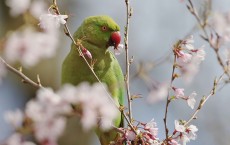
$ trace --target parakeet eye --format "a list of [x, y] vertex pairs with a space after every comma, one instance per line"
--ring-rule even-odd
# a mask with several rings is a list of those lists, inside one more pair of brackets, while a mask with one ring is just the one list
[[108, 28], [105, 26], [103, 26], [101, 27], [102, 31], [107, 31]]

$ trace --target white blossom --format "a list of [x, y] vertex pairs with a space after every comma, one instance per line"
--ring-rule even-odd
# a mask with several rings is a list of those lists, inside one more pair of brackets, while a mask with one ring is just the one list
[[177, 132], [181, 132], [181, 133], [185, 131], [185, 128], [183, 124], [182, 126], [178, 120], [176, 120], [174, 121], [175, 129]]
[[178, 98], [183, 98], [184, 96], [184, 88], [174, 88], [173, 91], [174, 89], [175, 96], [178, 100]]
[[149, 131], [150, 134], [155, 138], [156, 138], [158, 134], [158, 130], [156, 122], [155, 122], [153, 118], [151, 121], [147, 123], [144, 127], [145, 130]]
[[57, 142], [58, 137], [62, 134], [65, 128], [66, 122], [66, 118], [62, 117], [55, 117], [55, 118], [48, 120], [39, 122], [35, 122], [34, 128], [35, 132], [35, 138], [41, 142], [43, 141], [54, 142], [54, 143]]
[[204, 50], [204, 46], [202, 46], [202, 47], [196, 50], [196, 54], [195, 57], [196, 57], [201, 61], [199, 62], [204, 61], [206, 54], [206, 52]]
[[10, 6], [10, 12], [11, 16], [17, 16], [24, 13], [28, 10], [29, 6], [30, 6], [31, 0], [6, 0], [6, 4], [9, 8]]
[[60, 115], [71, 112], [70, 111], [70, 104], [62, 101], [62, 97], [55, 93], [52, 89], [48, 88], [43, 88], [38, 90], [37, 95], [35, 99], [28, 102], [26, 106], [26, 110], [25, 111], [27, 116], [33, 120], [34, 133], [37, 140], [41, 142], [45, 140], [49, 142], [50, 143], [56, 143], [59, 136], [61, 135], [65, 128], [66, 122], [66, 118], [65, 118]]
[[187, 128], [186, 132], [189, 134], [187, 135], [189, 139], [195, 140], [197, 136], [196, 133], [198, 130], [198, 129], [195, 125], [191, 125]]
[[38, 19], [40, 16], [46, 13], [47, 13], [48, 6], [46, 2], [43, 0], [36, 0], [32, 1], [30, 8], [30, 12], [34, 17]]
[[69, 17], [66, 15], [59, 15], [48, 13], [49, 14], [45, 14], [41, 15], [39, 19], [40, 19], [40, 23], [39, 24], [41, 28], [48, 30], [52, 30], [60, 27], [61, 24], [65, 24], [66, 22], [65, 18], [66, 19]]
[[58, 39], [58, 35], [57, 35], [53, 33], [48, 33], [38, 32], [33, 29], [34, 28], [29, 27], [21, 31], [17, 31], [12, 33], [8, 38], [4, 49], [4, 53], [6, 57], [6, 58], [9, 62], [14, 63], [18, 61], [22, 63], [23, 65], [28, 66], [32, 66], [38, 63], [40, 59], [52, 57], [55, 53], [57, 47]]
[[209, 21], [210, 26], [216, 31], [214, 32], [217, 32], [221, 39], [220, 42], [222, 44], [226, 44], [224, 43], [230, 42], [230, 19], [229, 15], [230, 17], [230, 12], [224, 13], [218, 12], [214, 12], [211, 19]]
[[7, 138], [6, 145], [35, 145], [35, 143], [27, 141], [23, 141], [22, 136], [22, 135], [18, 133], [16, 133], [12, 134], [8, 139]]
[[187, 62], [188, 64], [191, 60], [192, 59], [192, 55], [186, 52], [186, 53], [182, 51], [180, 51], [180, 56], [178, 58], [178, 64], [182, 66], [187, 65]]
[[112, 104], [111, 100], [109, 100], [108, 96], [105, 90], [101, 85], [100, 83], [97, 83], [91, 86], [90, 85], [86, 83], [82, 83], [77, 87], [78, 89], [78, 95], [75, 97], [79, 97], [79, 102], [76, 103], [82, 105], [83, 112], [82, 119], [81, 121], [85, 130], [87, 130], [97, 125], [97, 121], [94, 121], [100, 119], [100, 127], [105, 130], [111, 128], [111, 125], [113, 121], [117, 116], [118, 115], [118, 111], [114, 104]]
[[[192, 139], [193, 140], [195, 140], [197, 136], [196, 133], [198, 130], [196, 126], [192, 125], [191, 125], [187, 127], [186, 127], [183, 125], [178, 122], [180, 121], [175, 120], [175, 130], [173, 134], [177, 137], [175, 139], [179, 142], [180, 142], [184, 145]], [[179, 134], [175, 134], [178, 132], [179, 132]]]
[[136, 138], [136, 134], [131, 130], [127, 130], [125, 134], [126, 138], [128, 141], [132, 141]]
[[190, 95], [189, 96], [187, 100], [187, 103], [190, 108], [191, 106], [191, 109], [195, 109], [194, 108], [196, 102], [195, 97], [197, 94], [198, 93], [194, 92]]
[[194, 48], [193, 44], [194, 42], [193, 35], [191, 35], [187, 38], [185, 39], [180, 43], [184, 46], [183, 47], [189, 50], [193, 50]]
[[13, 127], [17, 128], [21, 126], [23, 122], [24, 118], [24, 115], [22, 111], [18, 109], [14, 110], [16, 111], [7, 111], [4, 115], [5, 120], [12, 125], [13, 125]]
[[124, 49], [124, 45], [123, 44], [119, 44], [117, 48], [114, 49], [114, 54], [116, 55], [120, 55]]

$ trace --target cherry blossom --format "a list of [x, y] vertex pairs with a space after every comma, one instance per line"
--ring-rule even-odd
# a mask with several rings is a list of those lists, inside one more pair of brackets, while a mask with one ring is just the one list
[[204, 61], [206, 53], [204, 50], [204, 46], [201, 47], [197, 49], [193, 46], [194, 41], [192, 35], [186, 39], [182, 40], [181, 40], [175, 45], [174, 52], [177, 58], [177, 63], [178, 67], [181, 71], [182, 75], [180, 75], [184, 78], [185, 82], [190, 83], [199, 70], [199, 66], [202, 61]]
[[229, 18], [230, 12], [224, 13], [218, 12], [214, 12], [211, 19], [209, 21], [210, 26], [216, 31], [214, 32], [217, 32], [221, 39], [221, 44], [226, 44], [224, 43], [230, 42], [230, 16]]
[[22, 135], [18, 133], [16, 133], [12, 134], [8, 139], [7, 138], [6, 145], [36, 145], [32, 142], [26, 141], [23, 141]]
[[175, 135], [175, 139], [179, 142], [180, 142], [184, 145], [191, 140], [195, 140], [197, 136], [196, 133], [198, 130], [196, 126], [192, 125], [191, 125], [187, 127], [182, 124], [182, 123], [177, 120], [175, 120], [175, 130], [173, 134], [174, 137]]
[[183, 40], [182, 41], [181, 43], [182, 47], [189, 50], [193, 50], [194, 48], [193, 44], [194, 42], [193, 35], [190, 35], [189, 37]]
[[100, 83], [95, 83], [95, 84], [91, 86], [87, 83], [83, 83], [78, 86], [78, 95], [75, 97], [79, 97], [77, 104], [81, 104], [83, 112], [81, 121], [83, 126], [85, 130], [88, 130], [97, 125], [97, 121], [94, 121], [99, 119], [100, 123], [99, 127], [102, 127], [100, 128], [106, 130], [110, 128], [111, 128], [111, 123], [112, 125], [114, 119], [116, 118], [118, 114], [118, 110], [108, 97], [108, 96], [105, 90]]
[[9, 111], [5, 112], [4, 116], [5, 120], [16, 128], [18, 128], [22, 125], [24, 118], [24, 114], [21, 110], [17, 109], [14, 111]]
[[124, 49], [124, 45], [123, 44], [119, 44], [117, 48], [114, 49], [114, 54], [116, 55], [120, 55]]
[[190, 109], [194, 109], [194, 106], [196, 102], [195, 97], [197, 94], [198, 93], [194, 92], [190, 95], [189, 96], [187, 99], [187, 103], [189, 106], [190, 107], [192, 108]]
[[27, 28], [21, 31], [17, 31], [12, 33], [8, 38], [6, 42], [4, 50], [4, 54], [6, 57], [7, 61], [14, 63], [18, 61], [24, 65], [27, 66], [32, 66], [38, 63], [40, 59], [52, 57], [55, 53], [57, 46], [58, 38], [55, 34], [51, 33], [48, 33], [38, 32], [33, 29], [34, 28], [28, 27]]
[[127, 130], [125, 134], [126, 138], [128, 141], [132, 141], [135, 140], [136, 136], [136, 134], [131, 130]]
[[175, 96], [177, 99], [185, 97], [184, 96], [184, 89], [182, 88], [177, 88], [173, 87], [173, 88], [175, 95]]
[[24, 13], [28, 10], [29, 6], [30, 6], [31, 0], [6, 0], [6, 4], [9, 8], [10, 6], [10, 12], [11, 16], [17, 16]]
[[43, 0], [34, 0], [36, 1], [32, 1], [30, 8], [30, 12], [34, 17], [38, 19], [40, 16], [46, 13], [47, 13], [48, 6], [46, 2]]
[[51, 30], [57, 28], [59, 28], [61, 24], [65, 24], [66, 22], [65, 18], [66, 19], [69, 17], [66, 15], [59, 15], [48, 13], [49, 14], [45, 14], [41, 15], [39, 19], [40, 19], [40, 24], [39, 22], [40, 27], [47, 30]]
[[174, 125], [175, 125], [175, 129], [177, 132], [181, 132], [181, 133], [185, 132], [185, 128], [183, 124], [182, 126], [178, 120], [175, 120]]
[[144, 127], [144, 130], [148, 131], [148, 132], [153, 136], [149, 138], [156, 139], [158, 134], [158, 130], [156, 122], [155, 122], [153, 118], [151, 121], [147, 123]]

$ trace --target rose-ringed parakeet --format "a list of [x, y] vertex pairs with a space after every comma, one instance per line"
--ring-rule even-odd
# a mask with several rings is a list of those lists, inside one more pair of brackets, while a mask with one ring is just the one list
[[[121, 38], [119, 30], [120, 30], [119, 26], [115, 23], [113, 19], [108, 16], [92, 16], [85, 19], [74, 35], [75, 41], [80, 40], [83, 47], [87, 49], [91, 53], [94, 60], [96, 61], [93, 67], [96, 74], [101, 81], [107, 85], [109, 92], [113, 98], [117, 105], [123, 105], [124, 97], [123, 99], [124, 87], [124, 77], [120, 66], [118, 62], [113, 53], [108, 50], [108, 46], [113, 46], [116, 50], [120, 42]], [[65, 59], [62, 66], [62, 84], [69, 83], [75, 85], [77, 85], [82, 82], [86, 82], [93, 83], [98, 82], [97, 80], [88, 67], [81, 56], [79, 54], [75, 45], [72, 43], [71, 49], [69, 53]], [[110, 130], [106, 132], [100, 131], [98, 128], [96, 132], [102, 145], [108, 145], [111, 141], [116, 139], [117, 135], [116, 130]], [[117, 127], [123, 126], [123, 118], [120, 112], [113, 124]], [[86, 56], [88, 61], [91, 59]]]

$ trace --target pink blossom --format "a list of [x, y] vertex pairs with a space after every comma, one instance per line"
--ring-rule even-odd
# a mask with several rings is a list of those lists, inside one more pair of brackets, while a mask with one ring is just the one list
[[177, 132], [181, 132], [181, 133], [185, 132], [185, 128], [183, 124], [182, 126], [178, 120], [175, 120], [174, 125], [175, 125], [175, 129]]
[[18, 109], [14, 110], [16, 111], [9, 111], [4, 114], [4, 117], [6, 121], [12, 125], [13, 125], [14, 128], [18, 128], [21, 127], [22, 124], [24, 119], [24, 115], [22, 111]]
[[193, 50], [194, 48], [193, 44], [194, 42], [193, 35], [190, 35], [189, 37], [185, 39], [181, 42], [182, 46], [183, 47], [187, 49], [188, 50]]
[[182, 88], [173, 88], [175, 95], [175, 96], [177, 99], [185, 97], [184, 96], [184, 89]]
[[43, 0], [34, 0], [36, 1], [32, 1], [30, 8], [30, 12], [34, 17], [38, 19], [40, 16], [46, 13], [47, 13], [48, 6], [46, 2]]
[[193, 110], [196, 102], [195, 97], [197, 94], [198, 93], [194, 92], [190, 95], [189, 96], [187, 100], [187, 104], [189, 105], [189, 108], [190, 106]]
[[230, 42], [230, 16], [229, 18], [230, 12], [224, 13], [218, 12], [214, 12], [211, 19], [209, 21], [210, 26], [216, 31], [214, 32], [217, 32], [220, 37], [220, 43], [223, 44], [227, 44], [225, 43]]
[[144, 128], [146, 130], [154, 137], [154, 140], [156, 138], [158, 134], [158, 130], [156, 122], [155, 123], [154, 119], [153, 119], [145, 125]]
[[25, 13], [29, 7], [31, 2], [31, 0], [6, 0], [6, 4], [9, 8], [10, 6], [10, 12], [11, 16], [15, 16], [14, 17], [19, 15]]
[[35, 143], [27, 141], [23, 141], [22, 136], [22, 135], [18, 133], [16, 133], [12, 134], [8, 139], [7, 138], [6, 145], [35, 145]]
[[170, 145], [181, 145], [175, 140], [173, 139], [168, 142]]
[[192, 55], [188, 53], [186, 53], [182, 51], [179, 52], [178, 60], [178, 64], [182, 66], [183, 66], [190, 62], [192, 58]]
[[[197, 139], [196, 138], [196, 133], [198, 130], [196, 126], [192, 125], [191, 125], [187, 127], [184, 127], [186, 126], [180, 124], [179, 121], [175, 120], [175, 130], [173, 134], [174, 135], [176, 136], [177, 141], [182, 143], [184, 145], [192, 139], [193, 140]], [[179, 135], [175, 133], [179, 132]]]
[[21, 31], [17, 31], [11, 34], [8, 38], [5, 45], [4, 52], [5, 57], [6, 55], [6, 60], [12, 63], [18, 62], [19, 61], [22, 65], [27, 66], [32, 66], [36, 65], [39, 61], [40, 59], [52, 57], [55, 53], [57, 46], [58, 39], [58, 35], [53, 33], [48, 33], [38, 32], [34, 29], [30, 27], [28, 27]]
[[136, 136], [136, 134], [131, 130], [127, 130], [125, 134], [126, 138], [128, 141], [132, 141], [135, 140]]
[[119, 44], [117, 48], [115, 49], [114, 50], [115, 55], [120, 55], [124, 49], [124, 45], [123, 44]]

